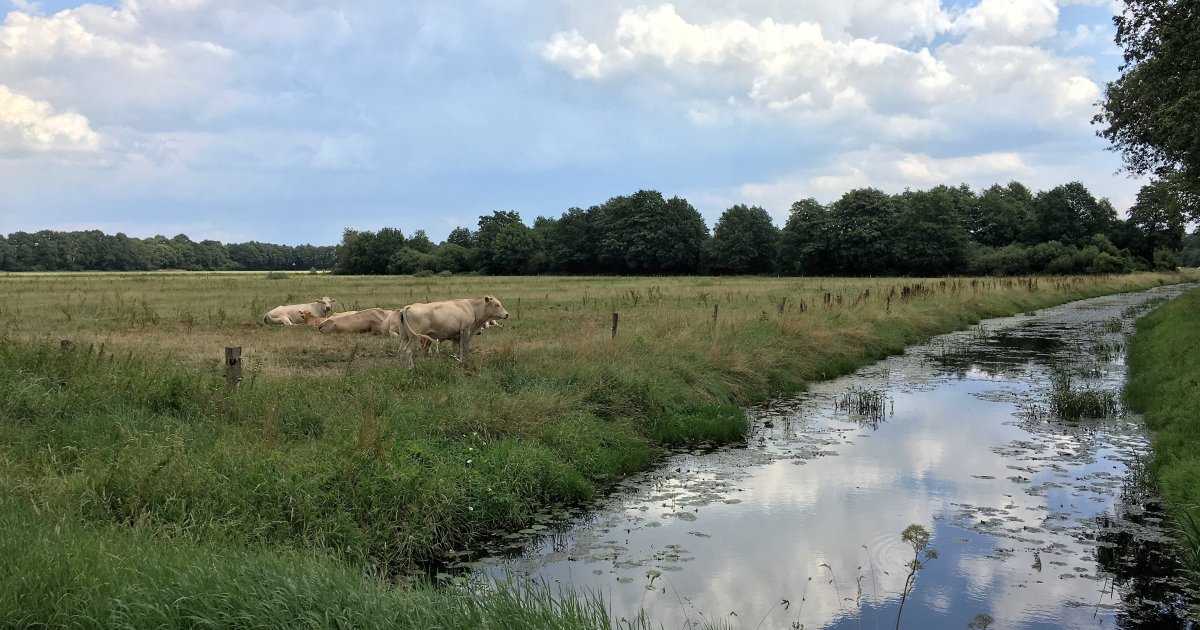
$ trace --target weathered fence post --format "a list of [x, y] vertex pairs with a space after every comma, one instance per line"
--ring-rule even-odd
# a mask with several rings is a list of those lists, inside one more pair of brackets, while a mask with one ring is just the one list
[[242, 378], [242, 366], [241, 347], [225, 347], [226, 378], [229, 388], [237, 388]]
[[712, 318], [712, 322], [714, 326], [717, 324], [718, 318], [719, 304], [714, 304], [714, 306]]
[[781, 301], [779, 307], [779, 315], [783, 315], [784, 312], [787, 299], [787, 296], [784, 296]]
[[616, 312], [612, 312], [612, 319], [611, 338], [615, 339], [617, 333], [619, 314]]

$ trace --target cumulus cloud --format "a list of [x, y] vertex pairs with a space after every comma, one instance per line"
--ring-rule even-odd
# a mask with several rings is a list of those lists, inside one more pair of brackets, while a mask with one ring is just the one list
[[1054, 0], [982, 0], [979, 4], [970, 8], [953, 22], [952, 32], [965, 36], [968, 41], [989, 43], [1027, 44], [1056, 35], [1059, 12], [1058, 7]]
[[[14, 0], [0, 20], [0, 151], [7, 164], [1, 183], [37, 222], [48, 207], [88, 217], [108, 198], [112, 208], [167, 208], [185, 198], [209, 208], [214, 197], [298, 206], [358, 194], [364, 208], [397, 207], [396, 194], [421, 209], [448, 203], [467, 215], [501, 204], [547, 216], [645, 186], [685, 195], [706, 212], [746, 201], [783, 213], [793, 200], [812, 195], [827, 200], [857, 186], [928, 186], [944, 178], [1021, 177], [1025, 167], [1071, 182], [1078, 149], [1046, 158], [1044, 146], [1099, 148], [1088, 125], [1101, 83], [1114, 71], [1090, 47], [1109, 26], [1079, 22], [1080, 8], [1061, 25], [1058, 6], [1110, 0], [970, 0], [967, 6], [935, 0], [790, 1], [632, 0], [584, 4], [553, 0], [469, 0], [460, 4], [276, 0], [120, 0], [50, 12], [27, 0]], [[422, 215], [397, 219], [436, 232]], [[446, 186], [463, 178], [488, 181], [486, 186]], [[277, 227], [262, 227], [257, 237], [270, 240]], [[59, 191], [60, 203], [47, 203], [45, 191]], [[1088, 170], [1108, 177], [1117, 165]]]
[[87, 118], [75, 112], [55, 113], [50, 103], [34, 99], [11, 90], [7, 86], [0, 84], [0, 148], [14, 148], [40, 152], [93, 152], [98, 150], [100, 145], [100, 135], [91, 129]]
[[[1081, 59], [1059, 56], [1033, 43], [1057, 35], [1058, 7], [1050, 0], [984, 0], [952, 18], [934, 2], [902, 2], [867, 13], [887, 22], [906, 14], [916, 29], [900, 40], [943, 32], [956, 38], [935, 47], [912, 48], [852, 34], [854, 18], [845, 23], [846, 31], [830, 32], [817, 22], [764, 19], [754, 24], [739, 18], [689, 22], [672, 3], [623, 11], [610, 31], [588, 36], [576, 30], [557, 32], [541, 47], [542, 58], [580, 81], [644, 80], [666, 100], [689, 96], [681, 106], [696, 124], [705, 125], [721, 118], [713, 108], [723, 103], [743, 116], [772, 116], [801, 125], [849, 124], [896, 140], [929, 138], [946, 130], [941, 120], [958, 120], [960, 130], [999, 120], [1054, 130], [1065, 121], [1085, 126], [1100, 92]], [[706, 109], [686, 103], [708, 102]]]

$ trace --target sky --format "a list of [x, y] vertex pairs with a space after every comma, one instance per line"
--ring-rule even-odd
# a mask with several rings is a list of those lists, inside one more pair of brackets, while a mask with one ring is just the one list
[[1077, 180], [1124, 212], [1144, 182], [1119, 172], [1121, 161], [1090, 124], [1106, 82], [1117, 77], [1122, 52], [1113, 43], [1112, 0], [696, 0], [658, 1], [488, 0], [429, 1], [359, 0], [125, 0], [97, 4], [50, 0], [0, 0], [0, 232], [96, 229], [139, 237], [185, 234], [198, 241], [336, 244], [345, 228], [425, 230], [435, 242], [497, 210], [515, 210], [528, 223], [648, 188], [690, 200], [711, 227], [726, 208], [739, 203], [764, 207], [781, 227], [793, 202], [810, 197], [827, 204], [853, 188], [872, 186], [891, 193], [964, 183], [976, 190], [1015, 179], [1038, 191]]

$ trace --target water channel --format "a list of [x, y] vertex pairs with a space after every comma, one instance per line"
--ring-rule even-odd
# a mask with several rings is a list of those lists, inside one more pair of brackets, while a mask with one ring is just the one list
[[924, 526], [939, 557], [925, 561], [903, 605], [902, 628], [1185, 628], [1194, 602], [1161, 525], [1161, 505], [1147, 483], [1144, 465], [1151, 447], [1141, 418], [1119, 409], [1108, 418], [1066, 421], [1051, 414], [1049, 398], [1055, 379], [1070, 378], [1072, 389], [1110, 392], [1116, 402], [1125, 377], [1124, 350], [1135, 317], [1157, 302], [1173, 297], [1189, 287], [1174, 286], [1086, 300], [1009, 318], [987, 320], [968, 330], [945, 335], [845, 377], [817, 384], [799, 396], [751, 409], [752, 428], [743, 444], [713, 450], [675, 453], [654, 471], [629, 479], [582, 516], [521, 544], [519, 551], [469, 563], [479, 576], [534, 579], [602, 594], [615, 621], [643, 613], [662, 627], [829, 628], [894, 627], [914, 550], [900, 535], [909, 524]]

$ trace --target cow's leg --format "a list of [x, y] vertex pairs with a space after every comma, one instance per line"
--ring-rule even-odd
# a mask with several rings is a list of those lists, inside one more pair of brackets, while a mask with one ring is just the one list
[[400, 361], [403, 366], [411, 369], [414, 365], [411, 349], [411, 339], [405, 338], [402, 342], [400, 348]]

